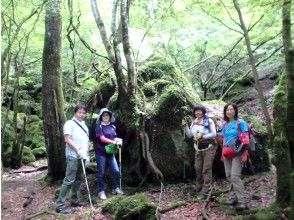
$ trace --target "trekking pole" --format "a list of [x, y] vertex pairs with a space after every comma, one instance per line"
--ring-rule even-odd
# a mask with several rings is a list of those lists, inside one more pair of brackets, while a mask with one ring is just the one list
[[83, 159], [81, 159], [82, 167], [85, 179], [85, 181], [88, 193], [89, 200], [92, 212], [94, 212], [94, 209], [92, 203], [91, 196], [88, 183], [86, 173], [85, 167]]
[[120, 183], [120, 190], [122, 190], [122, 188], [121, 184], [122, 186], [121, 181], [121, 146], [120, 148], [118, 144], [117, 146], [119, 150], [119, 171], [120, 181], [119, 179]]

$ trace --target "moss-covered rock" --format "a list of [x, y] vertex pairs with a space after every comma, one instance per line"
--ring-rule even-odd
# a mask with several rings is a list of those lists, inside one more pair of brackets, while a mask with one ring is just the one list
[[[170, 60], [164, 57], [156, 56], [152, 56], [141, 65], [138, 70], [138, 91], [134, 100], [135, 102], [131, 112], [127, 116], [122, 114], [117, 102], [117, 92], [115, 92], [109, 100], [107, 106], [115, 112], [115, 117], [122, 122], [128, 121], [132, 121], [133, 130], [139, 131], [140, 127], [138, 118], [145, 118], [145, 127], [149, 140], [149, 148], [154, 163], [162, 173], [166, 181], [174, 182], [179, 181], [185, 178], [191, 178], [195, 176], [194, 165], [195, 158], [193, 144], [191, 139], [187, 140], [181, 126], [181, 122], [183, 118], [188, 116], [192, 119], [192, 108], [195, 103], [203, 103], [209, 110], [208, 112], [210, 117], [214, 117], [223, 118], [223, 109], [225, 102], [216, 100], [204, 102], [201, 101], [196, 89], [183, 73], [177, 69]], [[125, 158], [124, 169], [123, 168], [124, 183], [132, 185], [139, 184], [146, 165], [141, 162], [147, 159], [139, 155], [142, 147], [138, 133], [127, 134], [124, 136], [126, 130], [132, 130], [128, 125], [127, 129], [120, 121], [117, 125], [119, 135], [126, 140], [126, 145], [123, 149], [123, 158]], [[148, 176], [148, 181], [153, 179]], [[144, 170], [141, 174], [139, 170]], [[139, 163], [141, 166], [137, 167]]]
[[32, 162], [36, 161], [36, 159], [30, 148], [25, 146], [23, 150], [22, 163], [24, 164], [28, 164]]
[[162, 92], [165, 86], [169, 85], [171, 83], [167, 80], [163, 79], [159, 79], [155, 80], [149, 81], [143, 84], [142, 90], [144, 93], [146, 97], [154, 96], [155, 95]]
[[1, 158], [3, 166], [5, 167], [9, 167], [11, 162], [12, 145], [14, 143], [11, 143], [9, 147], [4, 151], [2, 149], [2, 158]]
[[149, 200], [144, 194], [134, 194], [136, 195], [128, 196], [116, 196], [109, 199], [105, 202], [102, 205], [102, 210], [103, 212], [107, 212], [113, 215], [114, 215], [114, 219], [132, 219], [151, 220], [156, 219], [156, 218], [155, 214], [156, 208]]
[[34, 148], [32, 151], [32, 152], [36, 159], [42, 158], [46, 157], [46, 148], [44, 147], [37, 147], [39, 148]]
[[30, 116], [28, 119], [27, 127], [26, 128], [26, 145], [32, 149], [37, 148], [44, 147], [45, 142], [44, 138], [43, 127], [43, 121], [37, 116]]

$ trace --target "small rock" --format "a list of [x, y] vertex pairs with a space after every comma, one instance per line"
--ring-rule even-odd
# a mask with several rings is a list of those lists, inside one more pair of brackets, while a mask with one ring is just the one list
[[255, 200], [260, 200], [261, 198], [259, 194], [258, 193], [254, 193], [253, 195], [252, 193], [252, 199]]

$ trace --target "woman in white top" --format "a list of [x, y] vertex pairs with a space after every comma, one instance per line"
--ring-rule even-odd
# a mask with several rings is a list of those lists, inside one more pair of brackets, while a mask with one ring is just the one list
[[192, 123], [190, 128], [185, 120], [183, 122], [183, 126], [185, 126], [185, 130], [188, 137], [194, 137], [195, 159], [196, 181], [196, 192], [202, 191], [203, 193], [207, 193], [210, 187], [212, 180], [212, 167], [216, 149], [216, 146], [214, 138], [216, 137], [216, 130], [215, 125], [212, 119], [208, 118], [206, 114], [206, 108], [200, 104], [196, 104], [193, 109], [193, 115], [195, 118]]

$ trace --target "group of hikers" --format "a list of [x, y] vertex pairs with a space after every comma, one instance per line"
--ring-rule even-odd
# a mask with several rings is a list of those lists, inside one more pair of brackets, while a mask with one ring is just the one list
[[211, 189], [212, 179], [212, 167], [218, 143], [216, 142], [217, 131], [216, 126], [222, 137], [222, 154], [221, 159], [224, 164], [226, 177], [229, 182], [233, 190], [233, 195], [225, 202], [229, 205], [234, 205], [236, 209], [241, 210], [248, 209], [247, 203], [245, 197], [243, 181], [241, 179], [241, 173], [243, 165], [246, 163], [249, 155], [249, 132], [248, 125], [244, 120], [239, 118], [237, 105], [233, 103], [229, 103], [224, 106], [223, 115], [223, 123], [216, 125], [213, 120], [206, 115], [206, 108], [200, 104], [196, 104], [193, 109], [193, 115], [195, 118], [190, 126], [186, 120], [182, 120], [182, 125], [185, 129], [187, 136], [194, 139], [195, 157], [196, 183], [196, 191], [206, 193]]
[[[194, 139], [195, 157], [196, 183], [196, 191], [206, 193], [211, 190], [212, 182], [212, 167], [217, 147], [216, 136], [219, 131], [222, 138], [222, 155], [221, 159], [224, 164], [226, 177], [229, 182], [233, 190], [233, 195], [225, 202], [229, 205], [233, 205], [239, 210], [249, 209], [248, 208], [244, 193], [244, 185], [241, 179], [241, 171], [249, 156], [248, 148], [249, 144], [249, 132], [247, 123], [238, 117], [238, 109], [236, 104], [229, 103], [224, 106], [223, 115], [223, 123], [217, 125], [212, 119], [207, 116], [205, 106], [197, 103], [193, 108], [193, 115], [194, 119], [190, 126], [187, 120], [182, 120], [182, 124], [188, 137]], [[64, 124], [63, 132], [66, 145], [66, 174], [62, 184], [58, 198], [56, 202], [56, 211], [60, 213], [67, 214], [71, 212], [70, 208], [66, 204], [66, 198], [71, 189], [71, 207], [79, 207], [84, 205], [80, 199], [78, 193], [83, 176], [84, 164], [89, 163], [88, 147], [89, 141], [89, 130], [85, 122], [86, 112], [86, 106], [83, 104], [78, 104], [74, 109], [74, 116]], [[112, 112], [106, 108], [102, 108], [97, 119], [95, 131], [96, 140], [94, 145], [98, 172], [97, 176], [98, 182], [98, 198], [102, 200], [106, 199], [104, 175], [107, 168], [110, 170], [112, 182], [112, 194], [123, 195], [119, 182], [120, 174], [118, 164], [115, 156], [112, 152], [108, 152], [108, 147], [112, 145], [122, 146], [122, 139], [118, 138], [114, 121], [115, 120]]]
[[[71, 207], [80, 207], [84, 205], [80, 199], [78, 193], [83, 176], [84, 163], [89, 163], [88, 147], [89, 141], [89, 130], [84, 120], [86, 116], [86, 106], [83, 104], [78, 104], [74, 109], [74, 115], [72, 119], [67, 121], [64, 125], [63, 132], [66, 145], [66, 160], [67, 164], [65, 177], [62, 184], [56, 204], [56, 211], [59, 213], [67, 214], [71, 212], [70, 208], [66, 204], [66, 198], [71, 189]], [[117, 194], [119, 195], [124, 194], [119, 186], [119, 179], [120, 175], [117, 161], [114, 154], [107, 152], [108, 147], [115, 145], [122, 145], [122, 139], [117, 138], [116, 128], [114, 125], [114, 117], [111, 111], [106, 108], [102, 108], [96, 122], [95, 134], [97, 141], [95, 141], [95, 151], [98, 173], [97, 177], [98, 181], [98, 197], [102, 200], [106, 200], [105, 186], [104, 177], [106, 168], [110, 169], [112, 180], [112, 194]]]

